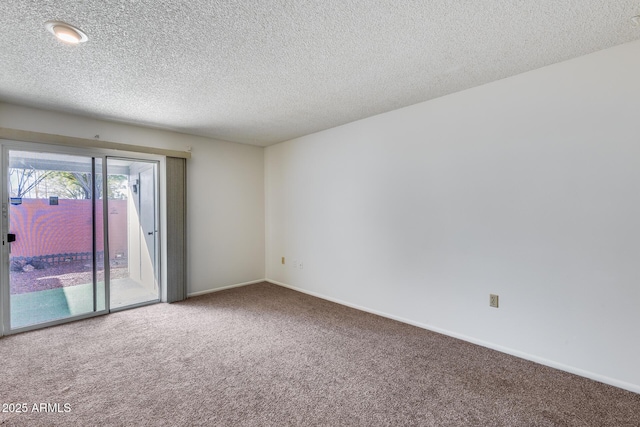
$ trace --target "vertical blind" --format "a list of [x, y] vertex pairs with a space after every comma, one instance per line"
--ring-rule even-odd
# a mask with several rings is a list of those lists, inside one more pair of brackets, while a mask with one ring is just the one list
[[186, 299], [187, 293], [187, 272], [186, 265], [187, 261], [186, 244], [186, 158], [166, 157], [166, 183], [167, 211], [167, 289], [166, 302], [174, 302]]

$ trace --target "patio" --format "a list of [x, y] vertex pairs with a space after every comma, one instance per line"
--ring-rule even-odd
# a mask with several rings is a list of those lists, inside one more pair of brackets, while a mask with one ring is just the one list
[[[19, 272], [11, 271], [11, 328], [17, 328], [93, 312], [93, 299], [92, 272], [87, 264], [75, 262], [45, 269]], [[111, 302], [111, 310], [158, 299], [157, 291], [153, 291], [128, 277], [128, 272], [126, 268], [112, 268], [110, 292]], [[97, 287], [96, 310], [103, 310], [105, 306], [105, 288], [103, 272], [99, 272]]]

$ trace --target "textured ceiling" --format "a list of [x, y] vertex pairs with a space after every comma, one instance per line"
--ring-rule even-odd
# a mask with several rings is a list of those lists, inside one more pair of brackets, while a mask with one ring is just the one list
[[[639, 0], [447, 0], [426, 1], [370, 0], [224, 0], [120, 0], [83, 1], [73, 0], [16, 0], [0, 2], [0, 23], [4, 29], [0, 43], [0, 101], [168, 129], [243, 143], [268, 145], [469, 88], [640, 38], [640, 27], [632, 25], [631, 17], [640, 14]], [[62, 20], [85, 30], [90, 41], [76, 47], [59, 42], [43, 27], [46, 20]]]

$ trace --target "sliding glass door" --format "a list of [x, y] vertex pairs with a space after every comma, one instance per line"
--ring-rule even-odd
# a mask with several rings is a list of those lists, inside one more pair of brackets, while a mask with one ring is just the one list
[[158, 231], [157, 162], [153, 162], [116, 158], [107, 158], [108, 179], [113, 188], [108, 195], [109, 214], [110, 290], [110, 308], [115, 309], [159, 300], [158, 261]]
[[23, 148], [3, 147], [2, 285], [1, 289], [3, 334], [42, 327], [160, 300], [158, 249], [158, 162], [143, 160], [47, 151], [25, 143]]
[[4, 243], [8, 251], [8, 283], [10, 329], [18, 329], [80, 316], [105, 310], [104, 263], [102, 244], [102, 193], [101, 189], [102, 159], [73, 155], [11, 150], [7, 150], [7, 181], [6, 196], [3, 202], [3, 217], [7, 231]]

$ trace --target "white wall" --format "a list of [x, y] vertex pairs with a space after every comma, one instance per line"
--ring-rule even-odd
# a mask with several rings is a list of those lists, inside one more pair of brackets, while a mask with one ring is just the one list
[[[267, 278], [312, 293], [371, 310], [626, 388], [640, 393], [640, 127], [640, 42], [635, 42], [466, 91], [268, 147], [265, 156], [267, 248]], [[500, 309], [489, 308], [489, 293], [500, 295]], [[303, 261], [303, 269], [294, 268], [292, 260]], [[286, 255], [287, 265], [279, 262]]]
[[184, 151], [192, 146], [192, 158], [187, 162], [188, 176], [188, 236], [189, 274], [188, 293], [195, 293], [264, 278], [264, 148], [232, 143], [166, 131], [103, 121], [0, 103], [0, 126], [17, 129], [91, 139], [98, 134], [101, 140]]

